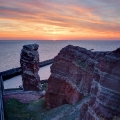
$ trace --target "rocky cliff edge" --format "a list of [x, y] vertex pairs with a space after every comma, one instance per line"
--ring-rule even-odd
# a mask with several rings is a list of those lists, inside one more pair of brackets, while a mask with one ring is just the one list
[[60, 51], [58, 55], [54, 58], [54, 62], [51, 67], [51, 74], [48, 80], [48, 85], [45, 97], [47, 104], [48, 108], [54, 108], [60, 106], [64, 104], [75, 104], [86, 96], [90, 96], [88, 102], [83, 103], [82, 107], [80, 109], [80, 120], [94, 120], [98, 119], [112, 120], [116, 115], [117, 117], [120, 113], [120, 48], [114, 51], [110, 52], [93, 52], [84, 48], [68, 45]]

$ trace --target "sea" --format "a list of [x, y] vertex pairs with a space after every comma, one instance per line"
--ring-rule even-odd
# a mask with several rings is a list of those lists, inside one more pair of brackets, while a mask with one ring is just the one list
[[33, 43], [37, 43], [39, 46], [38, 52], [39, 52], [40, 61], [48, 60], [49, 59], [53, 58], [57, 55], [60, 50], [66, 46], [71, 44], [71, 45], [83, 47], [89, 50], [90, 49], [94, 49], [94, 51], [111, 51], [117, 49], [119, 46], [120, 48], [120, 40], [118, 41], [113, 40], [109, 41], [105, 41], [101, 40], [100, 41], [90, 40], [89, 41], [83, 40], [70, 40], [72, 41], [67, 40], [65, 41], [61, 40], [55, 41], [51, 40], [47, 41], [43, 40], [38, 41], [34, 40], [33, 41], [29, 40], [20, 40], [22, 41], [14, 40], [1, 40], [0, 43], [0, 72], [11, 69], [11, 68], [15, 68], [20, 66], [20, 56], [21, 50], [24, 44], [25, 45]]
[[[88, 50], [93, 49], [93, 51], [112, 51], [120, 47], [120, 40], [85, 40], [55, 40], [57, 41], [51, 40], [0, 40], [0, 72], [8, 70], [13, 68], [20, 67], [20, 56], [21, 50], [24, 44], [25, 45], [35, 43], [37, 43], [39, 45], [39, 49], [38, 49], [40, 61], [48, 60], [49, 59], [53, 58], [58, 54], [61, 49], [68, 45], [72, 45], [82, 47], [88, 49]], [[42, 79], [47, 79], [49, 77], [50, 73], [50, 64], [49, 66], [43, 67], [40, 72], [40, 77], [42, 74]], [[8, 84], [6, 85], [6, 89], [8, 85], [10, 88], [10, 85]], [[15, 79], [15, 80], [18, 78], [12, 78], [12, 80]], [[20, 75], [19, 78], [21, 81]], [[22, 84], [21, 82], [20, 84]], [[12, 85], [11, 87], [13, 87]], [[14, 81], [13, 82], [14, 84]], [[11, 85], [11, 82], [10, 83]], [[18, 85], [17, 86], [18, 88]]]

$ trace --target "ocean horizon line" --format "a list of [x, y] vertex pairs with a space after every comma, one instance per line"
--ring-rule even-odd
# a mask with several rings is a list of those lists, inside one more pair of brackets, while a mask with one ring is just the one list
[[106, 39], [104, 40], [98, 39], [100, 40], [89, 39], [91, 40], [57, 40], [55, 39], [51, 40], [53, 39], [49, 40], [45, 40], [39, 39], [41, 40], [31, 39], [26, 39], [28, 40], [24, 39], [26, 40], [20, 40], [22, 39], [17, 40], [13, 39], [14, 40], [10, 39], [12, 40], [6, 39], [5, 40], [3, 39], [4, 40], [0, 39], [0, 41], [120, 41], [120, 40], [113, 40], [115, 39], [110, 40]]

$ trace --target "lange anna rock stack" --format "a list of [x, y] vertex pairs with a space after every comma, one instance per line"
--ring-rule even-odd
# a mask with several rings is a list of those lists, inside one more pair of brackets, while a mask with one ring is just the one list
[[41, 89], [41, 87], [40, 78], [38, 74], [39, 68], [39, 54], [37, 50], [38, 50], [39, 45], [37, 44], [31, 44], [27, 45], [24, 45], [22, 51], [21, 50], [21, 55], [20, 62], [22, 70], [22, 76], [23, 86], [24, 90], [31, 90], [40, 91]]

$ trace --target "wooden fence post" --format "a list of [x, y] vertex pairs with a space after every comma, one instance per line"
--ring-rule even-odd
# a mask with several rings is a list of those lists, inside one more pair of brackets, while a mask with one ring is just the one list
[[0, 120], [4, 120], [4, 112], [3, 101], [3, 97], [4, 89], [2, 76], [0, 76], [0, 117], [1, 119]]

